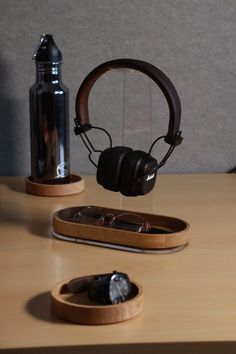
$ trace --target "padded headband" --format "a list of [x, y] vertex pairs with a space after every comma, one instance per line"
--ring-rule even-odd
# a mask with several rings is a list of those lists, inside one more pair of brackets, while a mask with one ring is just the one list
[[144, 61], [132, 59], [118, 59], [103, 63], [91, 71], [83, 81], [78, 91], [76, 98], [76, 117], [84, 130], [90, 130], [92, 127], [89, 121], [88, 100], [91, 89], [100, 76], [112, 69], [125, 68], [136, 70], [142, 72], [148, 76], [157, 84], [164, 94], [169, 106], [169, 122], [168, 131], [165, 140], [168, 144], [175, 146], [180, 144], [182, 140], [179, 134], [179, 130], [181, 117], [181, 103], [175, 87], [165, 74], [153, 65]]

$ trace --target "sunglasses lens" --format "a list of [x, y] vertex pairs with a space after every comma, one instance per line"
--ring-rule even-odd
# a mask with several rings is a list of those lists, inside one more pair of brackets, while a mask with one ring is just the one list
[[112, 228], [121, 229], [136, 232], [147, 232], [151, 229], [151, 225], [145, 219], [139, 215], [130, 213], [124, 213], [116, 215], [112, 213], [108, 213], [106, 209], [91, 206], [87, 206], [79, 210], [73, 217], [73, 222], [90, 225], [95, 225], [108, 226]]
[[151, 226], [150, 224], [146, 222], [143, 218], [136, 214], [129, 213], [125, 213], [119, 215], [112, 220], [112, 224], [110, 226], [114, 228], [122, 229], [130, 231], [139, 232], [146, 231], [150, 230]]
[[95, 207], [89, 206], [87, 207], [86, 207], [77, 212], [73, 217], [73, 221], [76, 222], [84, 224], [88, 224], [92, 225], [97, 223], [100, 219], [102, 215], [102, 209], [100, 209]]

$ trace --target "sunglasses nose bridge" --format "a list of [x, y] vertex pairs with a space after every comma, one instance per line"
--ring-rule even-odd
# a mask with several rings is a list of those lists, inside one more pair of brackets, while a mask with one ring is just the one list
[[142, 227], [141, 231], [149, 231], [151, 228], [151, 224], [149, 222], [145, 221], [144, 221], [142, 225]]
[[105, 216], [104, 218], [104, 222], [110, 227], [114, 226], [113, 225], [113, 221], [115, 220], [116, 216], [112, 213], [108, 212]]

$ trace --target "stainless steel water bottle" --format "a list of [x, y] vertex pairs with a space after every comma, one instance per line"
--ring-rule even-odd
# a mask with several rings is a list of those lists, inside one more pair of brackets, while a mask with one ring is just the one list
[[39, 45], [33, 57], [36, 64], [36, 82], [30, 89], [29, 95], [30, 103], [30, 121], [31, 143], [31, 180], [38, 183], [56, 184], [69, 182], [70, 177], [69, 166], [69, 98], [68, 90], [61, 80], [61, 71], [62, 55], [55, 43], [52, 35], [46, 34], [41, 37]]

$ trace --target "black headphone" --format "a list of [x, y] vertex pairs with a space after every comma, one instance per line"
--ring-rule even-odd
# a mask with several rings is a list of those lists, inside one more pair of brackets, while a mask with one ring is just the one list
[[[172, 83], [163, 72], [151, 64], [143, 61], [132, 59], [118, 59], [103, 63], [90, 72], [81, 84], [76, 97], [76, 115], [75, 122], [76, 126], [74, 130], [76, 135], [80, 135], [82, 140], [89, 151], [89, 159], [97, 168], [97, 182], [106, 189], [120, 193], [127, 196], [131, 196], [144, 195], [151, 191], [155, 183], [157, 170], [162, 167], [176, 146], [182, 143], [182, 138], [179, 129], [181, 117], [181, 105], [179, 97], [175, 88]], [[161, 89], [168, 103], [169, 109], [169, 122], [167, 134], [156, 139], [152, 144], [148, 153], [122, 146], [112, 147], [112, 141], [108, 132], [103, 128], [92, 126], [89, 121], [88, 104], [88, 100], [90, 92], [94, 84], [102, 74], [112, 69], [125, 68], [136, 70], [145, 74], [153, 80]], [[99, 151], [94, 148], [86, 133], [91, 128], [103, 130], [108, 136], [110, 140], [110, 147], [101, 152], [97, 165], [92, 161], [91, 156], [92, 151]], [[160, 163], [154, 158], [150, 154], [153, 147], [160, 138], [164, 138], [165, 142], [170, 145], [169, 149]]]

